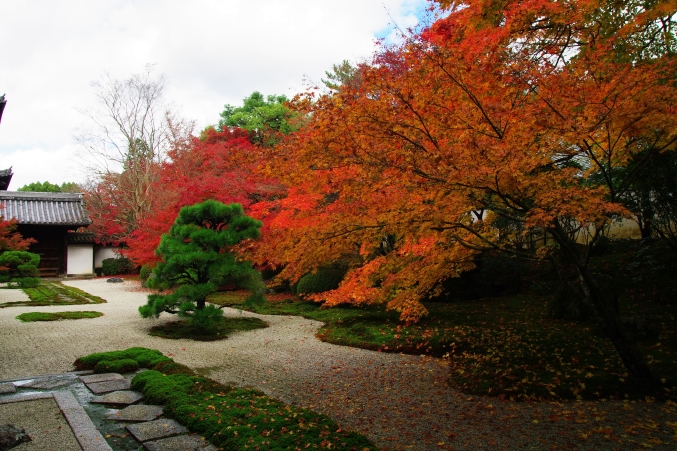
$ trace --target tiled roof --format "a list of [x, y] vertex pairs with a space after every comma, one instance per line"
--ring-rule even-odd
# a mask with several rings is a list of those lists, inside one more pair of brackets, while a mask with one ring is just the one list
[[14, 218], [21, 224], [80, 226], [85, 226], [91, 223], [84, 209], [82, 194], [2, 191], [0, 191], [0, 213], [5, 219]]
[[66, 235], [67, 236], [68, 244], [90, 244], [95, 243], [95, 239], [96, 237], [94, 233], [88, 232], [73, 232]]

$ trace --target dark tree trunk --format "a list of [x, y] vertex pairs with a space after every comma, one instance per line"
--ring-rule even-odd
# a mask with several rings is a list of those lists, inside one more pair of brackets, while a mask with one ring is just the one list
[[632, 336], [622, 322], [618, 311], [616, 295], [610, 287], [604, 287], [590, 272], [587, 268], [577, 267], [580, 279], [580, 285], [585, 297], [595, 308], [595, 317], [598, 324], [612, 342], [628, 372], [630, 380], [638, 387], [646, 388], [648, 392], [654, 391], [658, 386], [658, 378], [654, 375]]
[[583, 300], [594, 307], [594, 316], [598, 324], [613, 344], [629, 374], [629, 378], [635, 386], [649, 392], [654, 392], [659, 385], [658, 379], [651, 370], [646, 360], [638, 348], [634, 339], [623, 324], [620, 317], [616, 295], [611, 286], [606, 286], [595, 276], [589, 271], [587, 250], [580, 250], [577, 246], [564, 231], [556, 220], [550, 232], [568, 259], [572, 261], [578, 274], [578, 283], [572, 283], [562, 280], [578, 292]]

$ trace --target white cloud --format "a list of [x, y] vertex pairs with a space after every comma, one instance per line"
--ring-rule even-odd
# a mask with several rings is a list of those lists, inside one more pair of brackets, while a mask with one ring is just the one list
[[374, 51], [375, 35], [383, 36], [393, 22], [405, 28], [416, 24], [416, 11], [426, 4], [426, 0], [345, 0], [339, 3], [322, 0], [214, 0], [178, 1], [120, 0], [94, 1], [4, 0], [0, 6], [0, 59], [0, 94], [6, 91], [8, 102], [0, 126], [0, 169], [14, 165], [15, 176], [10, 189], [20, 187], [19, 180], [60, 182], [85, 178], [78, 174], [73, 133], [88, 121], [75, 110], [93, 107], [95, 102], [90, 83], [107, 71], [118, 79], [143, 70], [145, 64], [154, 63], [158, 72], [167, 74], [167, 97], [184, 117], [197, 120], [199, 128], [216, 122], [225, 103], [238, 105], [244, 97], [257, 90], [267, 94], [294, 94], [303, 90], [304, 75], [317, 82], [332, 65], [346, 59], [353, 60], [368, 59]]
[[49, 181], [60, 184], [66, 181], [85, 181], [87, 177], [85, 176], [84, 169], [78, 162], [78, 150], [71, 146], [48, 148], [32, 148], [15, 150], [2, 155], [3, 169], [11, 166], [14, 174], [10, 183], [9, 190], [15, 190], [29, 183]]

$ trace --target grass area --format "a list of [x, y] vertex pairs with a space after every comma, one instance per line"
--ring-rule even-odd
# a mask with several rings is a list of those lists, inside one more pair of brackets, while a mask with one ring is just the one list
[[52, 313], [44, 312], [29, 312], [16, 316], [17, 319], [23, 322], [48, 321], [53, 321], [75, 319], [97, 318], [103, 315], [103, 313], [92, 311], [73, 311], [71, 312], [56, 312]]
[[157, 336], [162, 338], [175, 339], [185, 338], [200, 341], [213, 341], [225, 339], [233, 332], [252, 330], [269, 327], [267, 323], [257, 318], [223, 318], [213, 326], [208, 329], [204, 329], [196, 326], [185, 320], [176, 321], [157, 326], [152, 327], [149, 334], [153, 336]]
[[327, 449], [368, 451], [377, 449], [361, 434], [343, 431], [331, 418], [306, 409], [288, 405], [273, 399], [258, 391], [250, 389], [238, 389], [223, 385], [198, 375], [189, 368], [179, 364], [155, 351], [142, 348], [132, 348], [128, 350], [95, 354], [78, 359], [75, 366], [81, 369], [91, 369], [105, 361], [136, 360], [139, 367], [152, 368], [136, 375], [132, 381], [132, 390], [144, 392], [145, 402], [164, 405], [163, 415], [175, 419], [191, 431], [202, 435], [213, 444], [229, 450], [260, 449], [278, 450], [287, 449]]
[[[625, 369], [611, 343], [593, 323], [553, 320], [547, 314], [547, 305], [556, 290], [556, 282], [545, 296], [530, 292], [512, 296], [445, 303], [426, 303], [430, 315], [417, 324], [407, 327], [400, 324], [395, 313], [377, 307], [367, 308], [343, 307], [323, 309], [317, 304], [301, 300], [290, 294], [273, 295], [266, 305], [252, 308], [256, 313], [298, 315], [326, 322], [317, 335], [322, 341], [388, 352], [422, 354], [450, 358], [450, 384], [468, 393], [496, 395], [514, 399], [636, 399], [645, 397], [645, 393], [635, 390], [629, 383]], [[648, 251], [638, 257], [639, 249], [617, 249], [605, 256], [597, 257], [594, 263], [595, 270], [614, 273], [622, 316], [640, 319], [657, 331], [653, 336], [637, 337], [640, 347], [653, 369], [662, 380], [665, 397], [677, 399], [677, 285], [674, 256], [661, 250]], [[240, 308], [246, 292], [225, 292], [213, 295], [209, 302]]]
[[41, 306], [64, 305], [75, 305], [104, 303], [107, 301], [76, 288], [64, 285], [60, 282], [56, 281], [42, 281], [36, 288], [26, 288], [22, 290], [28, 295], [30, 300], [23, 302], [9, 302], [0, 304], [0, 308], [16, 306]]

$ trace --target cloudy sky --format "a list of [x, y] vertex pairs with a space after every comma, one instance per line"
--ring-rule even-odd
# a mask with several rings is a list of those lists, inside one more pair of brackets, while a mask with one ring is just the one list
[[320, 81], [327, 69], [345, 59], [356, 61], [369, 58], [375, 48], [375, 38], [391, 36], [394, 25], [404, 28], [415, 26], [427, 4], [425, 0], [345, 0], [338, 2], [323, 0], [169, 0], [160, 1], [139, 0], [3, 0], [0, 5], [0, 94], [6, 93], [7, 103], [0, 125], [0, 170], [13, 165], [14, 176], [9, 189], [14, 190], [33, 181], [65, 182], [86, 180], [86, 174], [78, 163], [80, 150], [74, 139], [80, 129], [89, 127], [88, 119], [79, 112], [97, 106], [90, 83], [108, 72], [113, 78], [124, 79], [153, 63], [155, 72], [167, 77], [165, 97], [184, 118], [196, 120], [198, 129], [217, 122], [224, 104], [240, 105], [243, 98], [255, 91], [291, 96], [305, 89], [304, 80]]

